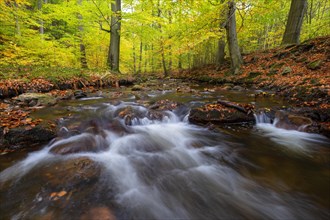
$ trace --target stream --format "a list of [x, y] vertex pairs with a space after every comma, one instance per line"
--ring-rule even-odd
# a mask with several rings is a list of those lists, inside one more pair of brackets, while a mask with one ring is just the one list
[[[277, 128], [268, 119], [265, 115], [256, 115], [257, 124], [244, 126], [236, 125], [217, 126], [210, 128], [189, 123], [188, 115], [191, 108], [220, 99], [234, 101], [240, 103], [254, 103], [258, 108], [288, 105], [277, 97], [254, 98], [255, 91], [227, 91], [207, 89], [196, 86], [196, 92], [179, 93], [175, 91], [162, 89], [139, 92], [133, 92], [126, 88], [121, 89], [121, 96], [111, 96], [115, 91], [103, 91], [103, 97], [92, 96], [88, 98], [63, 102], [54, 107], [42, 109], [34, 114], [44, 119], [59, 118], [60, 129], [59, 137], [37, 150], [29, 152], [14, 152], [0, 157], [0, 219], [75, 219], [79, 220], [100, 219], [160, 219], [206, 219], [266, 219], [291, 220], [330, 219], [330, 141], [325, 136]], [[149, 106], [158, 101], [167, 99], [185, 104], [172, 111], [167, 110], [155, 112], [150, 112]], [[126, 109], [132, 111], [136, 117], [132, 117], [129, 124], [121, 113]]]

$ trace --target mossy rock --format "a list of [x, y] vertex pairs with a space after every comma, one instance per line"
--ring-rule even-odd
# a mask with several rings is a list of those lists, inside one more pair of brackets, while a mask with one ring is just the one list
[[282, 62], [276, 63], [278, 62], [272, 64], [268, 67], [272, 70], [273, 69], [279, 69], [286, 63]]
[[16, 99], [27, 104], [34, 100], [35, 100], [37, 105], [44, 106], [51, 106], [56, 104], [57, 102], [56, 98], [49, 94], [37, 93], [24, 93], [20, 95], [16, 98]]
[[291, 67], [287, 67], [289, 66], [285, 67], [284, 67], [281, 73], [283, 76], [287, 75], [292, 72], [292, 71]]
[[313, 70], [319, 69], [320, 68], [322, 64], [322, 60], [316, 60], [314, 61], [313, 61], [307, 64], [307, 68]]
[[253, 71], [249, 73], [248, 78], [254, 78], [258, 76], [262, 75], [262, 73], [257, 71], [253, 72], [255, 71]]
[[140, 91], [144, 90], [144, 87], [140, 85], [134, 85], [131, 90], [134, 91]]

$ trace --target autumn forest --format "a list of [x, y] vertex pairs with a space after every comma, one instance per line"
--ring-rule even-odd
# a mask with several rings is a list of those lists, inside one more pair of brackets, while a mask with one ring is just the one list
[[[132, 74], [162, 72], [166, 75], [174, 70], [200, 67], [209, 64], [220, 64], [224, 58], [237, 53], [247, 53], [258, 50], [263, 50], [279, 46], [283, 43], [298, 43], [294, 40], [282, 41], [288, 19], [296, 18], [301, 21], [298, 42], [321, 36], [329, 35], [329, 2], [325, 0], [305, 0], [293, 0], [292, 4], [299, 4], [290, 17], [289, 13], [291, 1], [287, 0], [242, 0], [238, 1], [212, 0], [145, 0], [133, 1], [87, 0], [20, 0], [10, 1], [2, 0], [0, 6], [0, 65], [4, 67], [9, 66], [48, 66], [97, 69], [108, 69]], [[228, 47], [229, 43], [238, 45], [235, 52]], [[228, 38], [229, 25], [236, 37], [232, 35]]]

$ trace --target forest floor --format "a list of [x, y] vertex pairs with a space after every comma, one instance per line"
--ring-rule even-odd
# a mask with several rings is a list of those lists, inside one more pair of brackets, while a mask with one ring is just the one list
[[[243, 56], [244, 62], [240, 75], [231, 75], [229, 62], [217, 69], [215, 65], [209, 65], [199, 68], [195, 68], [190, 70], [174, 71], [170, 77], [178, 78], [188, 81], [200, 82], [219, 85], [225, 88], [236, 86], [258, 89], [262, 91], [275, 91], [276, 94], [284, 97], [294, 105], [308, 110], [317, 112], [319, 120], [330, 132], [330, 36], [304, 42], [299, 45], [283, 47], [262, 51], [257, 51]], [[25, 131], [30, 130], [37, 126], [42, 120], [29, 118], [29, 114], [36, 109], [30, 107], [36, 104], [32, 102], [17, 106], [13, 105], [13, 97], [29, 92], [47, 93], [58, 99], [66, 99], [73, 98], [81, 93], [94, 92], [101, 88], [105, 88], [110, 86], [129, 85], [138, 81], [132, 76], [122, 75], [118, 77], [108, 72], [96, 73], [90, 70], [78, 70], [72, 71], [65, 69], [42, 69], [37, 71], [30, 67], [22, 67], [14, 69], [0, 69], [0, 137], [7, 134], [11, 129], [23, 127]], [[153, 77], [162, 77], [156, 74], [139, 77], [139, 81], [145, 81]], [[54, 130], [55, 124], [50, 123], [49, 128]], [[260, 93], [266, 96], [267, 93]], [[78, 90], [78, 93], [73, 93]]]
[[257, 89], [272, 90], [278, 94], [288, 98], [292, 102], [301, 106], [321, 106], [330, 108], [330, 36], [307, 41], [295, 46], [281, 47], [269, 50], [257, 51], [243, 56], [244, 63], [241, 70], [241, 74], [235, 75], [231, 74], [229, 61], [218, 70], [215, 65], [208, 65], [204, 67], [190, 70], [184, 70], [179, 72], [175, 72], [175, 77], [194, 80], [216, 84], [229, 84], [242, 85], [246, 87], [252, 87]]

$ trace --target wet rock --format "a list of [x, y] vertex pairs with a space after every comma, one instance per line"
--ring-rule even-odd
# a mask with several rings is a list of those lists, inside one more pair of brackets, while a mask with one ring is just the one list
[[306, 131], [307, 127], [312, 125], [313, 123], [313, 121], [309, 118], [297, 115], [292, 114], [284, 111], [277, 111], [275, 114], [276, 121], [275, 125], [276, 127], [285, 129], [289, 130], [293, 130]]
[[189, 116], [189, 121], [195, 123], [199, 123], [206, 124], [210, 122], [215, 124], [230, 123], [238, 123], [251, 122], [255, 121], [253, 114], [249, 110], [244, 108], [244, 105], [239, 105], [235, 103], [228, 103], [226, 104], [222, 103], [208, 104], [199, 108], [191, 109]]
[[164, 112], [157, 111], [153, 110], [149, 110], [147, 114], [148, 119], [153, 120], [158, 120], [160, 121], [164, 118], [165, 114]]
[[7, 133], [3, 135], [3, 139], [4, 147], [8, 147], [10, 149], [17, 149], [36, 146], [39, 146], [48, 142], [56, 136], [56, 132], [53, 130], [43, 125], [39, 125], [30, 129], [26, 130], [25, 127], [21, 127], [10, 129]]
[[76, 92], [75, 90], [73, 94], [75, 98], [75, 99], [79, 99], [87, 97], [87, 94], [81, 90], [76, 90]]
[[238, 91], [242, 91], [245, 89], [242, 87], [237, 85], [233, 87], [232, 90]]
[[322, 60], [316, 60], [314, 61], [313, 61], [307, 64], [307, 68], [313, 70], [319, 69], [320, 68], [322, 64]]
[[130, 89], [133, 91], [140, 91], [144, 90], [144, 87], [140, 85], [135, 85]]
[[106, 149], [107, 145], [105, 140], [102, 136], [98, 135], [87, 134], [85, 133], [86, 134], [82, 134], [79, 136], [75, 136], [80, 138], [72, 138], [71, 142], [70, 139], [66, 139], [58, 141], [58, 143], [54, 143], [52, 148], [50, 151], [51, 153], [64, 155], [69, 154], [84, 152], [98, 152]]
[[168, 110], [170, 111], [174, 110], [183, 105], [183, 104], [168, 100], [167, 98], [166, 100], [162, 100], [158, 101], [150, 106], [149, 105], [149, 109], [156, 110], [166, 111]]
[[74, 92], [70, 90], [66, 90], [66, 91], [63, 95], [63, 93], [59, 96], [56, 98], [59, 100], [70, 100], [74, 98]]
[[52, 106], [56, 104], [57, 102], [56, 98], [49, 94], [37, 93], [24, 93], [15, 98], [15, 99], [20, 102], [21, 105], [32, 107], [35, 106]]
[[88, 210], [87, 213], [83, 214], [80, 219], [81, 220], [116, 220], [116, 218], [113, 214], [109, 208], [102, 206], [100, 207], [95, 207]]
[[41, 168], [40, 172], [39, 172], [48, 184], [53, 187], [58, 187], [64, 189], [69, 189], [73, 188], [78, 185], [83, 184], [89, 183], [97, 180], [100, 174], [101, 170], [101, 166], [97, 163], [87, 157], [82, 157], [61, 161], [55, 162]]
[[145, 117], [146, 112], [142, 112], [137, 109], [138, 108], [133, 108], [132, 106], [128, 106], [124, 108], [122, 108], [118, 110], [114, 113], [114, 116], [117, 117], [124, 119], [126, 125], [132, 125], [132, 121], [135, 119], [137, 119]]
[[192, 89], [188, 86], [180, 86], [176, 88], [176, 92], [181, 93], [193, 93], [197, 91], [193, 89]]
[[330, 122], [323, 122], [325, 123], [320, 123], [320, 133], [328, 137], [329, 139], [330, 137]]
[[234, 85], [229, 83], [225, 83], [223, 86], [222, 88], [221, 86], [221, 90], [231, 90], [234, 86]]

